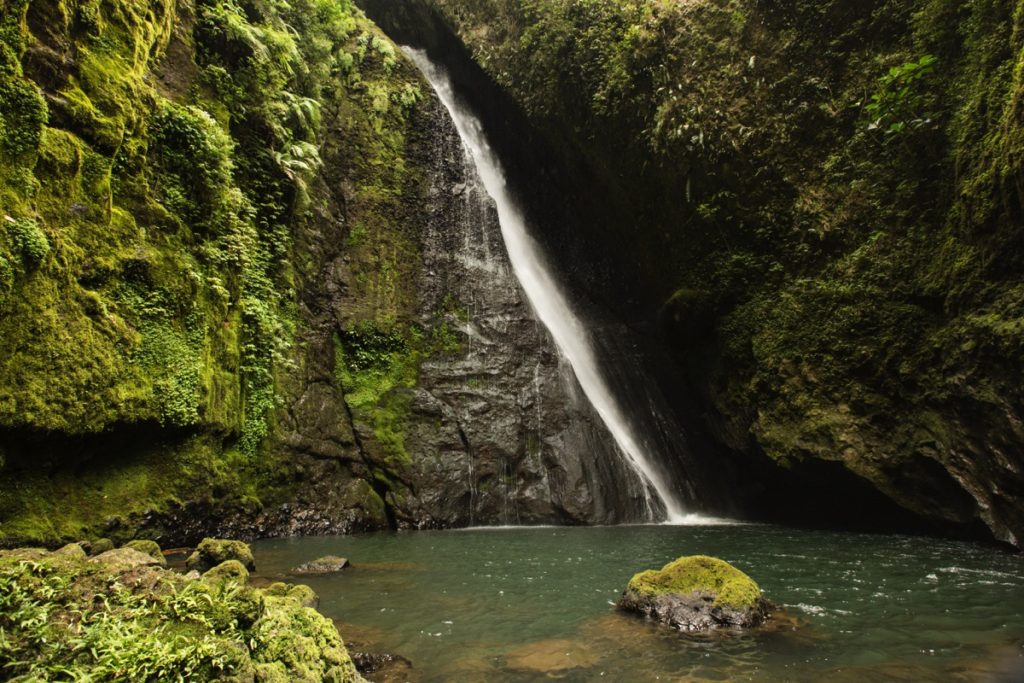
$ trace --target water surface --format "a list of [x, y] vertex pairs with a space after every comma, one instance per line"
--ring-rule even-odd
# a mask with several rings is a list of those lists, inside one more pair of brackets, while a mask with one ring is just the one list
[[[412, 681], [657, 681], [988, 681], [1003, 671], [1024, 671], [1024, 560], [1018, 555], [983, 546], [924, 538], [808, 531], [754, 525], [692, 527], [663, 526], [485, 529], [263, 541], [253, 545], [260, 574], [268, 577], [325, 554], [348, 556], [354, 567], [336, 576], [302, 578], [321, 595], [321, 611], [338, 621], [343, 635], [369, 649], [401, 654], [413, 662]], [[694, 637], [672, 632], [615, 612], [613, 604], [633, 573], [690, 554], [709, 554], [728, 560], [758, 580], [766, 595], [785, 610], [773, 627], [750, 633]]]

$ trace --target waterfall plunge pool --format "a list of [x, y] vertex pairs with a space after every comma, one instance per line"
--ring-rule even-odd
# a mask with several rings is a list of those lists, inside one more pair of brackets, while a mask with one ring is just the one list
[[[584, 681], [1010, 681], [1024, 673], [1024, 557], [982, 545], [926, 538], [796, 530], [762, 525], [682, 526], [653, 525], [578, 528], [547, 527], [399, 533], [260, 541], [253, 545], [260, 574], [265, 579], [284, 578], [290, 568], [327, 554], [346, 556], [354, 566], [337, 575], [288, 578], [311, 586], [321, 596], [320, 611], [337, 621], [343, 636], [358, 649], [408, 657], [414, 668], [398, 677], [377, 680], [509, 682], [547, 680]], [[784, 617], [768, 628], [743, 634], [683, 635], [616, 612], [613, 604], [633, 573], [691, 554], [710, 554], [730, 561], [757, 580], [769, 599], [784, 607]]]

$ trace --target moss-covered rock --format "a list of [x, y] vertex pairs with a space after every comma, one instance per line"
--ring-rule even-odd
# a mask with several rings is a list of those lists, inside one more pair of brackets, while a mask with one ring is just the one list
[[205, 571], [231, 560], [239, 562], [247, 570], [255, 570], [255, 561], [250, 547], [244, 542], [233, 540], [206, 538], [186, 560], [186, 567], [191, 570]]
[[84, 548], [78, 543], [70, 543], [54, 551], [54, 555], [65, 556], [75, 559], [86, 559], [88, 556]]
[[[226, 518], [250, 520], [272, 508], [260, 524], [287, 528], [300, 505], [317, 510], [320, 531], [387, 526], [380, 495], [366, 504], [319, 506], [299, 494], [303, 487], [367, 477], [350, 437], [346, 439], [341, 389], [330, 388], [329, 406], [341, 421], [322, 420], [323, 404], [295, 414], [279, 408], [303, 397], [309, 385], [326, 386], [318, 336], [329, 342], [339, 322], [309, 319], [331, 305], [311, 302], [326, 295], [325, 263], [335, 263], [345, 243], [346, 226], [357, 221], [375, 228], [366, 238], [365, 262], [385, 252], [400, 262], [416, 243], [387, 218], [419, 189], [406, 180], [417, 163], [404, 160], [406, 113], [418, 104], [418, 80], [395, 46], [348, 0], [301, 0], [297, 3], [221, 2], [156, 3], [116, 0], [71, 9], [59, 0], [10, 0], [0, 6], [0, 339], [7, 352], [0, 359], [0, 512], [2, 541], [53, 545], [103, 532], [128, 541], [142, 528], [177, 545], [193, 543]], [[343, 434], [315, 440], [317, 448], [333, 448], [328, 461], [295, 444], [325, 427]], [[407, 300], [417, 278], [390, 279], [381, 300]], [[408, 276], [417, 266], [411, 260], [392, 264]], [[380, 317], [394, 319], [395, 306], [387, 306]], [[405, 240], [398, 252], [391, 237]]]
[[[169, 670], [186, 680], [253, 680], [362, 682], [332, 622], [292, 597], [265, 597], [263, 592], [233, 581], [192, 580], [157, 566], [138, 565], [125, 572], [123, 567], [58, 553], [31, 550], [0, 551], [0, 594], [5, 602], [0, 621], [4, 634], [0, 656], [8, 664], [7, 675], [32, 681], [63, 677], [111, 680], [122, 678], [128, 667], [139, 680], [163, 680]], [[148, 555], [123, 547], [107, 553], [129, 553], [150, 559]]]
[[157, 559], [147, 553], [126, 547], [106, 551], [92, 557], [89, 561], [95, 563], [106, 565], [111, 568], [121, 571], [141, 566], [160, 566], [166, 563], [163, 558]]
[[288, 597], [296, 600], [305, 607], [316, 608], [319, 604], [319, 597], [313, 589], [303, 584], [296, 584], [281, 582], [276, 582], [263, 590], [267, 595], [271, 595], [277, 597]]
[[230, 559], [215, 566], [202, 574], [204, 580], [216, 582], [233, 581], [242, 584], [246, 583], [249, 578], [249, 572], [245, 566], [239, 561], [234, 559]]
[[113, 541], [108, 538], [100, 538], [88, 543], [87, 552], [91, 555], [95, 556], [106, 552], [115, 548]]
[[769, 603], [762, 597], [760, 588], [749, 576], [723, 560], [706, 556], [689, 556], [680, 558], [658, 570], [649, 570], [636, 574], [629, 582], [618, 604], [619, 609], [641, 614], [649, 618], [685, 631], [697, 631], [723, 627], [751, 627], [760, 625], [768, 616]]
[[160, 563], [161, 566], [166, 566], [166, 560], [158, 543], [151, 540], [134, 540], [127, 543], [122, 547], [130, 548], [149, 555]]
[[291, 597], [267, 597], [267, 612], [257, 625], [255, 636], [263, 646], [259, 655], [259, 661], [285, 667], [292, 677], [291, 681], [312, 683], [320, 681], [350, 680], [358, 675], [337, 631], [331, 622], [311, 608], [302, 606], [299, 600]]

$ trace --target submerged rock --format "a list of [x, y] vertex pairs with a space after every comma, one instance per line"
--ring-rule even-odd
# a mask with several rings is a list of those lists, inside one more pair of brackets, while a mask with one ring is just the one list
[[255, 561], [250, 547], [242, 541], [205, 538], [191, 555], [186, 559], [186, 568], [190, 570], [194, 569], [202, 572], [213, 568], [229, 560], [236, 560], [250, 571], [255, 571]]
[[411, 661], [402, 656], [389, 653], [374, 653], [353, 651], [351, 656], [356, 669], [363, 674], [379, 674], [378, 680], [398, 680], [405, 681], [409, 679], [413, 668]]
[[349, 561], [345, 558], [329, 555], [317, 559], [303, 564], [291, 570], [292, 574], [325, 574], [338, 572], [351, 566]]
[[700, 631], [723, 627], [754, 627], [764, 622], [768, 616], [769, 603], [762, 597], [760, 587], [747, 575], [723, 560], [706, 556], [690, 556], [680, 558], [659, 570], [648, 570], [637, 574], [631, 579], [618, 604], [622, 610], [641, 614], [648, 618], [684, 631]]

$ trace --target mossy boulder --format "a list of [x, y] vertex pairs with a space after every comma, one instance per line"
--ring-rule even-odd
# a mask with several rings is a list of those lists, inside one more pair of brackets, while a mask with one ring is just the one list
[[264, 593], [269, 596], [280, 597], [288, 597], [297, 600], [302, 606], [307, 607], [316, 608], [319, 603], [319, 597], [312, 588], [303, 584], [291, 584], [283, 582], [276, 582], [264, 589]]
[[122, 547], [104, 552], [90, 559], [90, 562], [102, 564], [118, 570], [126, 570], [144, 566], [160, 566], [164, 558], [159, 561], [148, 554], [128, 547]]
[[123, 547], [132, 549], [150, 555], [153, 559], [157, 560], [160, 566], [166, 566], [166, 560], [159, 545], [155, 541], [149, 540], [134, 540], [125, 544]]
[[83, 560], [87, 558], [87, 554], [83, 547], [78, 543], [70, 543], [54, 551], [53, 555], [63, 556], [78, 560]]
[[245, 584], [249, 578], [249, 573], [245, 566], [237, 560], [228, 560], [204, 572], [202, 576], [204, 580], [216, 582], [234, 581], [240, 584]]
[[649, 570], [638, 573], [631, 579], [618, 604], [619, 608], [685, 631], [701, 631], [724, 627], [752, 627], [760, 625], [768, 618], [770, 605], [762, 596], [759, 586], [749, 576], [725, 561], [707, 556], [689, 556], [680, 558], [666, 565], [660, 570]]
[[89, 542], [84, 542], [83, 546], [89, 555], [96, 556], [115, 548], [114, 542], [107, 538], [102, 538]]
[[267, 669], [280, 671], [282, 667], [289, 675], [288, 681], [307, 682], [361, 680], [347, 652], [335, 626], [312, 608], [304, 607], [297, 598], [266, 596], [266, 612], [253, 629], [254, 637], [262, 644], [261, 661], [271, 665]]
[[235, 560], [239, 562], [250, 571], [255, 571], [255, 561], [250, 547], [244, 542], [232, 540], [205, 538], [191, 555], [186, 559], [186, 567], [190, 570], [194, 569], [201, 572], [211, 569], [229, 560]]

